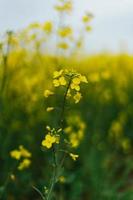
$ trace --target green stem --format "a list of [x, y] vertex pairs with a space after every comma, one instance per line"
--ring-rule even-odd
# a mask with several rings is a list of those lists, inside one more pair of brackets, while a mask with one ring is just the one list
[[54, 162], [53, 167], [53, 173], [50, 187], [48, 192], [47, 199], [48, 200], [50, 200], [52, 196], [52, 192], [54, 188], [54, 186], [56, 182], [57, 167], [58, 166], [56, 158], [56, 151], [54, 145], [52, 149], [53, 151], [53, 164]]
[[70, 78], [68, 85], [66, 89], [66, 91], [64, 95], [62, 106], [62, 108], [59, 120], [59, 124], [60, 128], [63, 128], [64, 116], [65, 108], [66, 102], [66, 98], [68, 93], [69, 87], [70, 89], [71, 80]]
[[39, 194], [42, 199], [43, 200], [45, 200], [45, 198], [39, 189], [34, 186], [31, 187]]
[[[51, 183], [48, 194], [46, 200], [51, 200], [52, 196], [52, 192], [56, 183], [57, 177], [58, 179], [57, 175], [58, 173], [58, 169], [59, 167], [59, 170], [62, 165], [64, 161], [65, 155], [61, 161], [61, 162], [58, 166], [57, 157], [57, 153], [55, 147], [55, 146], [52, 147], [53, 153], [53, 173]], [[70, 79], [64, 95], [62, 106], [62, 108], [59, 120], [59, 127], [63, 129], [64, 116], [66, 101], [67, 96], [69, 88], [71, 83], [71, 79]]]

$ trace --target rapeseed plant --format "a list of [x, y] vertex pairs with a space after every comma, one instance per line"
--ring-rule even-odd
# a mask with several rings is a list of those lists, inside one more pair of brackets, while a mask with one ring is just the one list
[[17, 170], [22, 170], [28, 168], [30, 166], [31, 162], [30, 157], [31, 159], [31, 153], [21, 145], [20, 144], [19, 149], [12, 150], [10, 153], [10, 156], [15, 159], [19, 161], [20, 161], [20, 162], [17, 168], [19, 169]]
[[[53, 171], [52, 180], [49, 186], [45, 186], [47, 189], [47, 193], [45, 190], [45, 194], [41, 193], [38, 189], [34, 187], [36, 191], [39, 191], [39, 193], [43, 199], [48, 200], [52, 199], [55, 185], [56, 183], [61, 181], [60, 175], [59, 171], [60, 172], [62, 168], [64, 163], [64, 159], [66, 155], [70, 156], [75, 162], [78, 159], [79, 155], [72, 153], [71, 150], [73, 147], [77, 147], [79, 144], [79, 140], [83, 139], [82, 138], [82, 132], [84, 131], [85, 125], [78, 117], [75, 121], [80, 123], [78, 125], [80, 129], [79, 129], [76, 134], [76, 130], [74, 134], [75, 138], [73, 136], [73, 132], [71, 135], [69, 134], [69, 141], [67, 141], [67, 137], [65, 137], [65, 129], [68, 133], [68, 128], [66, 129], [64, 127], [66, 101], [73, 97], [75, 104], [79, 103], [81, 99], [80, 87], [82, 83], [88, 83], [87, 78], [84, 76], [78, 73], [74, 70], [60, 69], [62, 70], [56, 71], [53, 74], [53, 86], [55, 87], [55, 91], [52, 92], [48, 89], [44, 91], [44, 96], [46, 99], [50, 96], [56, 95], [56, 88], [58, 88], [63, 87], [64, 89], [63, 102], [62, 103], [61, 112], [59, 116], [59, 120], [57, 126], [59, 128], [51, 128], [50, 126], [46, 126], [47, 133], [42, 141], [42, 146], [44, 149], [48, 149], [52, 151], [53, 161], [52, 165], [53, 167]], [[55, 108], [51, 107], [47, 107], [47, 111], [51, 111]], [[72, 130], [71, 126], [70, 128], [70, 132]], [[61, 154], [63, 153], [64, 155]]]

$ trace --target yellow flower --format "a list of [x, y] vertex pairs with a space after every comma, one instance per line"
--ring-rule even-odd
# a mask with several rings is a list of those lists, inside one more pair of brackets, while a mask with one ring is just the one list
[[84, 23], [88, 22], [89, 20], [89, 18], [86, 14], [85, 17], [84, 15], [82, 19]]
[[73, 78], [72, 82], [77, 85], [79, 85], [81, 81], [79, 77], [74, 77], [76, 78]]
[[54, 110], [54, 107], [47, 107], [46, 110], [48, 112], [50, 112]]
[[86, 31], [88, 31], [88, 32], [92, 30], [91, 26], [86, 26]]
[[[76, 148], [78, 147], [80, 143], [83, 138], [84, 134], [84, 131], [86, 127], [85, 123], [82, 121], [80, 117], [76, 115], [77, 116], [69, 116], [67, 120], [68, 127], [65, 128], [64, 131], [67, 135], [68, 139], [68, 140], [72, 148]], [[75, 130], [76, 128], [76, 132]]]
[[79, 124], [80, 129], [83, 130], [86, 128], [86, 124], [84, 122], [80, 121]]
[[27, 150], [21, 145], [19, 147], [20, 152], [22, 157], [28, 158], [31, 157], [31, 153]]
[[96, 73], [92, 73], [89, 78], [90, 80], [90, 81], [95, 83], [100, 81], [100, 77], [99, 73], [98, 73], [94, 72]]
[[59, 81], [60, 85], [65, 86], [67, 83], [64, 77], [62, 75], [59, 79]]
[[121, 147], [122, 145], [123, 150], [127, 151], [130, 150], [131, 146], [131, 143], [129, 139], [127, 138], [123, 138], [121, 142]]
[[72, 88], [70, 89], [76, 89], [74, 90], [78, 91], [80, 90], [80, 86], [77, 84], [71, 83], [70, 87]]
[[62, 42], [58, 44], [58, 47], [65, 50], [69, 48], [69, 46], [66, 42]]
[[81, 75], [80, 74], [80, 78], [79, 76], [81, 82], [88, 83], [87, 78], [85, 76]]
[[58, 33], [60, 36], [65, 38], [66, 37], [70, 36], [72, 33], [72, 29], [69, 27], [65, 27], [61, 29], [58, 31]]
[[71, 158], [75, 161], [76, 161], [79, 156], [79, 155], [71, 153], [69, 154]]
[[66, 178], [64, 176], [60, 176], [59, 179], [60, 184], [61, 183], [65, 183], [66, 182]]
[[22, 157], [27, 158], [31, 157], [31, 153], [27, 150], [21, 145], [19, 146], [19, 150], [14, 150], [10, 152], [11, 157], [17, 160], [18, 160]]
[[44, 97], [47, 98], [55, 93], [49, 90], [45, 90], [44, 93]]
[[61, 76], [63, 72], [63, 70], [59, 70], [61, 71], [55, 71], [53, 74], [53, 78], [57, 78]]
[[21, 152], [17, 150], [14, 150], [10, 152], [11, 157], [17, 160], [19, 160], [21, 157]]
[[115, 120], [112, 124], [112, 125], [109, 132], [110, 136], [116, 139], [122, 138], [121, 137], [123, 134], [123, 127], [121, 123], [122, 122], [116, 121]]
[[72, 9], [72, 2], [70, 0], [68, 1], [63, 3], [63, 5], [56, 5], [55, 8], [57, 11], [62, 12], [70, 12]]
[[72, 131], [72, 127], [70, 126], [67, 127], [63, 130], [67, 133], [70, 133]]
[[71, 11], [72, 9], [72, 4], [71, 0], [70, 0], [66, 2], [65, 2], [63, 7], [64, 11]]
[[77, 134], [78, 134], [78, 138], [81, 139], [83, 138], [84, 134], [83, 130], [79, 130]]
[[22, 170], [28, 168], [30, 166], [31, 162], [30, 160], [26, 158], [27, 159], [25, 159], [19, 164], [18, 169], [18, 170]]
[[19, 43], [19, 41], [17, 37], [13, 36], [10, 38], [10, 44], [14, 46], [17, 46]]
[[48, 21], [44, 23], [46, 24], [43, 25], [43, 30], [48, 33], [51, 33], [53, 28], [53, 26], [52, 22]]
[[102, 78], [106, 80], [108, 80], [110, 77], [111, 76], [109, 71], [103, 71], [101, 74]]
[[83, 16], [82, 20], [85, 24], [86, 23], [90, 22], [93, 17], [94, 16], [90, 13], [87, 13], [87, 14]]
[[45, 137], [45, 140], [42, 141], [42, 146], [46, 147], [46, 148], [50, 149], [54, 143], [57, 143], [57, 139], [56, 136], [53, 136], [48, 133]]
[[54, 78], [53, 83], [55, 87], [59, 87], [60, 85], [60, 83], [58, 79], [55, 79]]
[[76, 135], [75, 134], [71, 134], [73, 135], [70, 135], [70, 142], [72, 147], [75, 148], [79, 146], [80, 141]]
[[40, 24], [36, 22], [35, 23], [31, 23], [28, 28], [31, 29], [36, 29], [40, 28]]
[[64, 76], [62, 76], [58, 79], [54, 79], [53, 82], [53, 83], [55, 87], [59, 87], [61, 84], [61, 86], [65, 86], [67, 83]]
[[[28, 158], [32, 157], [31, 156], [31, 153], [27, 150], [21, 145], [19, 146], [19, 150], [14, 150], [10, 152], [11, 157], [16, 159], [19, 160], [23, 157], [24, 157], [24, 160], [23, 161], [19, 163], [18, 170], [22, 170], [28, 167], [30, 167], [28, 166], [32, 163], [31, 162]], [[15, 179], [15, 176], [13, 175], [12, 174], [10, 178], [13, 180]]]
[[82, 96], [80, 92], [78, 92], [74, 95], [73, 99], [74, 97], [75, 103], [77, 103], [81, 100]]

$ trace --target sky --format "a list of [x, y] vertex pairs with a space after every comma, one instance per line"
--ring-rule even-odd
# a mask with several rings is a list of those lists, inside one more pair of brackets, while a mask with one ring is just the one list
[[[93, 53], [97, 53], [103, 51], [120, 52], [127, 51], [133, 55], [133, 0], [74, 0], [74, 12], [69, 16], [68, 21], [74, 26], [77, 31], [81, 29], [81, 23], [79, 23], [84, 12], [89, 11], [93, 12], [94, 18], [91, 24], [93, 29], [93, 30], [85, 39], [86, 48], [88, 52]], [[4, 33], [4, 31], [9, 30], [20, 30], [28, 25], [33, 22], [43, 22], [48, 20], [57, 21], [57, 15], [53, 9], [53, 5], [58, 1], [54, 0], [0, 0], [0, 34]]]

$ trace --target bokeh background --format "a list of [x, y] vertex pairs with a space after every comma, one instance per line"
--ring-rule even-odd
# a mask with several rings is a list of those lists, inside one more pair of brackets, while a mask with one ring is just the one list
[[[62, 200], [133, 200], [133, 83], [133, 41], [132, 37], [133, 31], [133, 0], [127, 0], [108, 1], [102, 0], [82, 0], [74, 1], [71, 12], [64, 11], [63, 18], [60, 11], [55, 10], [54, 5], [60, 2], [55, 0], [45, 1], [33, 1], [29, 0], [17, 1], [0, 0], [0, 46], [0, 139], [1, 143], [0, 148], [0, 199], [5, 200], [39, 200], [40, 198], [32, 186], [35, 186], [43, 192], [44, 186], [48, 184], [52, 169], [50, 164], [51, 158], [50, 151], [42, 151], [41, 146], [41, 142], [46, 133], [45, 128], [46, 125], [54, 126], [58, 117], [58, 112], [54, 111], [52, 114], [46, 111], [47, 106], [57, 103], [57, 107], [61, 105], [62, 99], [62, 92], [47, 101], [44, 97], [44, 90], [52, 87], [52, 75], [54, 71], [63, 68], [74, 69], [86, 76], [88, 80], [88, 84], [82, 88], [83, 97], [80, 103], [76, 105], [71, 103], [70, 115], [67, 116], [66, 122], [72, 124], [76, 133], [77, 128], [76, 124], [84, 123], [86, 127], [74, 151], [79, 154], [79, 158], [76, 163], [67, 158], [65, 162], [65, 169], [62, 173], [63, 178], [58, 182], [55, 188], [55, 199]], [[32, 161], [30, 167], [22, 171], [17, 170], [14, 166], [17, 162], [10, 157], [10, 151], [17, 148], [20, 145], [24, 145], [32, 154]], [[64, 38], [59, 33], [59, 29], [67, 25], [71, 30]], [[88, 20], [87, 24], [82, 19], [83, 16], [88, 16], [88, 12], [92, 13], [94, 17]]]
[[[133, 54], [133, 41], [132, 37], [133, 33], [133, 0], [116, 0], [118, 1], [113, 0], [109, 1], [103, 0], [97, 1], [99, 0], [74, 0], [73, 5], [74, 9], [70, 16], [66, 20], [78, 31], [81, 27], [81, 18], [85, 11], [91, 11], [95, 16], [92, 22], [93, 27], [93, 31], [86, 39], [87, 43], [86, 46], [86, 50], [90, 53], [100, 52], [101, 50], [107, 51], [120, 52], [127, 51]], [[52, 9], [56, 2], [55, 0], [49, 0], [48, 2], [40, 0], [36, 1], [32, 0], [25, 1], [27, 0], [20, 1], [14, 0], [10, 1], [6, 0], [0, 0], [0, 18], [2, 19], [0, 22], [0, 29], [1, 33], [6, 30], [10, 29], [11, 30], [16, 30], [24, 28], [28, 25], [33, 22], [43, 22], [46, 20], [53, 20], [56, 24], [58, 20], [57, 13]]]

